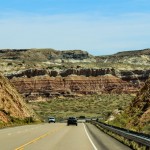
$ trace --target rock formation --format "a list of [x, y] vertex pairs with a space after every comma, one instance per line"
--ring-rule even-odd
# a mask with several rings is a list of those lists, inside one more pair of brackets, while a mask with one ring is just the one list
[[50, 96], [57, 93], [57, 95], [59, 94], [66, 93], [66, 91], [70, 91], [74, 93], [80, 93], [84, 94], [91, 93], [109, 93], [114, 92], [119, 93], [117, 92], [130, 93], [137, 92], [142, 86], [147, 78], [149, 77], [150, 70], [142, 71], [143, 70], [123, 71], [116, 71], [118, 70], [108, 68], [104, 69], [75, 69], [70, 69], [62, 70], [56, 71], [56, 70], [34, 69], [26, 70], [19, 73], [7, 75], [7, 76], [15, 86], [21, 94], [26, 95], [48, 95]]
[[24, 119], [28, 117], [33, 117], [33, 118], [37, 117], [33, 115], [35, 115], [31, 108], [28, 107], [26, 103], [25, 103], [20, 95], [16, 90], [10, 83], [8, 79], [4, 78], [0, 73], [0, 123], [8, 123], [12, 121], [11, 119], [14, 118]]
[[56, 77], [51, 77], [47, 75], [45, 76], [40, 76], [29, 78], [15, 78], [11, 79], [11, 83], [15, 86], [19, 93], [20, 93], [25, 97], [30, 98], [28, 97], [33, 98], [39, 96], [43, 96], [48, 97], [62, 95], [66, 96], [70, 96], [76, 94], [85, 94], [104, 93], [130, 93], [137, 92], [139, 87], [134, 87], [129, 83], [118, 78], [114, 76], [110, 75], [106, 74], [108, 75], [93, 77], [88, 77], [82, 76], [72, 75], [65, 77], [58, 76]]
[[141, 89], [137, 94], [133, 101], [131, 102], [130, 106], [127, 107], [124, 112], [123, 112], [117, 116], [116, 117], [113, 121], [114, 122], [109, 122], [112, 124], [125, 128], [135, 130], [140, 132], [144, 132], [150, 134], [150, 129], [149, 131], [150, 123], [150, 77], [145, 83], [143, 87]]
[[119, 78], [126, 81], [136, 83], [140, 82], [144, 82], [149, 78], [150, 74], [150, 70], [119, 70], [112, 68], [108, 68], [94, 69], [90, 68], [86, 69], [87, 68], [75, 69], [72, 68], [63, 70], [58, 70], [40, 69], [30, 69], [22, 71], [12, 74], [7, 74], [6, 77], [10, 79], [12, 79], [14, 77], [24, 77], [24, 76], [29, 78], [32, 77], [37, 76], [48, 75], [52, 77], [60, 76], [65, 77], [66, 77], [73, 74], [75, 75], [88, 77], [92, 76], [95, 77], [110, 74]]
[[[137, 130], [142, 130], [145, 126], [149, 126], [150, 120], [150, 77], [145, 83], [145, 84], [142, 88], [138, 93], [136, 97], [130, 106], [126, 111], [128, 114], [130, 119], [129, 120], [127, 123], [127, 128], [134, 128], [132, 127], [139, 129]], [[149, 132], [150, 134], [150, 131]]]
[[[25, 49], [13, 50], [7, 49], [9, 50], [0, 50], [0, 58], [1, 64], [0, 69], [6, 77], [10, 79], [20, 93], [27, 96], [28, 95], [45, 95], [50, 96], [54, 94], [57, 95], [64, 93], [78, 93], [88, 93], [115, 92], [119, 91], [124, 93], [137, 92], [141, 88], [145, 81], [149, 78], [150, 72], [149, 68], [150, 56], [150, 49], [141, 50], [135, 51], [131, 51], [121, 52], [113, 55], [105, 56], [93, 56], [86, 52], [87, 51], [76, 50], [60, 51], [52, 49]], [[129, 68], [125, 68], [117, 67], [121, 64], [128, 64]], [[122, 85], [125, 84], [124, 88]], [[138, 66], [140, 63], [140, 68]], [[113, 65], [117, 65], [114, 67]], [[104, 66], [108, 66], [105, 68]]]

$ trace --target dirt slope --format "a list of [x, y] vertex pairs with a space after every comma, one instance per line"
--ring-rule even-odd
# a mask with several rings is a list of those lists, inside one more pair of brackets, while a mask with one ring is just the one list
[[12, 85], [10, 84], [9, 80], [5, 78], [0, 74], [0, 123], [9, 123], [14, 121], [14, 118], [23, 120], [27, 118], [31, 117], [35, 119], [36, 119], [36, 117], [33, 111], [27, 105], [23, 100], [22, 98]]

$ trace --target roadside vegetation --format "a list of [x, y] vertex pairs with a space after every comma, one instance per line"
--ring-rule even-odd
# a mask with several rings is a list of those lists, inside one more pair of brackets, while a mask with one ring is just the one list
[[80, 96], [72, 98], [64, 97], [60, 97], [49, 99], [43, 99], [41, 98], [42, 101], [38, 102], [30, 102], [31, 107], [32, 107], [37, 114], [43, 119], [41, 120], [47, 121], [47, 117], [50, 116], [55, 116], [58, 121], [62, 119], [66, 118], [70, 116], [75, 116], [77, 117], [84, 116], [88, 118], [99, 118], [103, 121], [107, 120], [110, 115], [111, 115], [113, 111], [117, 109], [117, 110], [121, 111], [127, 106], [128, 106], [134, 97], [133, 95], [125, 94], [103, 94], [101, 95], [96, 95]]
[[9, 120], [10, 119], [9, 123], [7, 123], [0, 121], [0, 128], [11, 127], [24, 125], [31, 124], [40, 123], [40, 119], [39, 121], [35, 121], [33, 117], [27, 117], [23, 119], [13, 117], [10, 116]]

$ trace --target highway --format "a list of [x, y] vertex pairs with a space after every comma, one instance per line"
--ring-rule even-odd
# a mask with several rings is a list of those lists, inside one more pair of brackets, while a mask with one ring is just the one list
[[0, 129], [0, 150], [130, 150], [130, 148], [126, 146], [109, 136], [105, 134], [98, 129], [93, 125], [88, 123], [78, 123], [78, 126], [71, 125], [69, 126], [68, 127], [66, 123], [44, 123], [46, 124], [31, 125], [21, 126], [2, 129]]

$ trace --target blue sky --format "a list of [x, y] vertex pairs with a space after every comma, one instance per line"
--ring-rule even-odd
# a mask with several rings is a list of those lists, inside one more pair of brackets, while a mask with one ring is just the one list
[[112, 54], [120, 51], [131, 50], [135, 50], [139, 49], [150, 48], [150, 0], [0, 0], [0, 49], [5, 48], [53, 48], [59, 50], [63, 50], [78, 49], [85, 50], [94, 55], [103, 55]]

